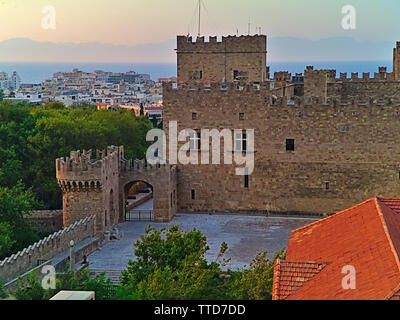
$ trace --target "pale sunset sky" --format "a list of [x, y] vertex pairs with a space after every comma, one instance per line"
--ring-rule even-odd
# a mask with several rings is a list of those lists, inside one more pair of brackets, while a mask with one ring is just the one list
[[[161, 42], [172, 39], [178, 34], [196, 33], [196, 0], [0, 0], [0, 41], [16, 38], [28, 38], [38, 41], [65, 42], [96, 42], [120, 45], [131, 45]], [[248, 22], [251, 18], [251, 29], [254, 34], [256, 27], [261, 27], [262, 32], [270, 37], [289, 36], [311, 39], [318, 39], [330, 37], [350, 37], [362, 41], [393, 41], [400, 38], [400, 0], [220, 0], [203, 0], [207, 10], [203, 10], [204, 21], [202, 30], [204, 35], [234, 35], [239, 28], [239, 34], [247, 34]], [[350, 31], [341, 29], [341, 7], [350, 4], [357, 9], [357, 29]], [[48, 5], [56, 7], [57, 30], [45, 30], [41, 28], [42, 8]]]

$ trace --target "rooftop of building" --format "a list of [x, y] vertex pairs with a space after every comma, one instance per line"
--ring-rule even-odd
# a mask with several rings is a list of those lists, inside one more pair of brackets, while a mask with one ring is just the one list
[[[399, 261], [400, 245], [400, 199], [394, 199], [372, 198], [362, 203], [326, 218], [292, 231], [289, 242], [286, 260], [277, 260], [275, 264], [273, 298], [278, 299], [309, 300], [380, 300], [392, 298], [400, 289], [400, 265]], [[342, 281], [346, 274], [342, 273], [342, 268], [349, 265], [355, 267], [356, 283], [356, 289], [343, 289]]]

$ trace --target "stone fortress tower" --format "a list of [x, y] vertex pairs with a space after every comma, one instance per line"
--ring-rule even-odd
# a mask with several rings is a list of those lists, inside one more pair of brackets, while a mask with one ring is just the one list
[[380, 67], [374, 76], [364, 72], [361, 78], [357, 73], [336, 75], [336, 70], [315, 70], [313, 66], [307, 66], [304, 74], [291, 75], [288, 71], [276, 72], [270, 80], [266, 54], [267, 37], [263, 35], [196, 38], [177, 36], [178, 84], [164, 84], [163, 92], [164, 108], [164, 131], [168, 135], [169, 121], [178, 121], [178, 131], [189, 127], [198, 132], [202, 129], [255, 129], [255, 171], [249, 176], [236, 176], [232, 165], [178, 165], [178, 211], [185, 212], [259, 212], [333, 213], [375, 196], [390, 197], [400, 195], [400, 166], [398, 162], [400, 131], [398, 125], [400, 110], [400, 49], [398, 41], [394, 50], [394, 71], [390, 74], [385, 67]]
[[201, 83], [242, 81], [251, 82], [262, 82], [266, 81], [268, 73], [266, 59], [266, 44], [267, 38], [263, 35], [254, 35], [256, 36], [228, 37], [208, 37], [210, 38], [200, 37], [195, 38], [184, 36], [177, 36], [177, 68], [178, 80], [181, 83], [194, 82]]
[[96, 216], [96, 235], [103, 240], [105, 230], [116, 224], [125, 221], [126, 203], [129, 190], [133, 183], [140, 181], [147, 183], [152, 186], [154, 197], [154, 221], [171, 221], [176, 211], [176, 200], [172, 197], [176, 196], [176, 167], [168, 165], [160, 165], [152, 166], [142, 161], [124, 160], [124, 146], [117, 147], [111, 146], [107, 150], [97, 151], [94, 156], [91, 151], [72, 151], [69, 157], [56, 159], [56, 172], [58, 183], [63, 192], [63, 220], [64, 226], [68, 226], [76, 221], [92, 215]]

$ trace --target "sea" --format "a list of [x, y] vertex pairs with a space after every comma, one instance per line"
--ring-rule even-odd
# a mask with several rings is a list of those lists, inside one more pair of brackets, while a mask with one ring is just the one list
[[[24, 63], [0, 62], [0, 72], [4, 72], [11, 74], [14, 70], [18, 73], [23, 84], [37, 84], [50, 77], [57, 72], [65, 72], [72, 71], [75, 67], [85, 72], [91, 72], [95, 70], [101, 70], [111, 72], [121, 72], [134, 71], [141, 73], [150, 74], [152, 81], [161, 78], [176, 76], [177, 68], [175, 63]], [[392, 72], [392, 61], [326, 61], [322, 62], [269, 62], [271, 78], [273, 77], [274, 72], [281, 71], [287, 71], [293, 74], [298, 73], [302, 73], [307, 66], [312, 65], [316, 69], [335, 69], [338, 76], [340, 72], [347, 72], [349, 76], [353, 72], [359, 72], [361, 77], [363, 72], [370, 72], [371, 76], [378, 71], [378, 66], [386, 66], [388, 72]]]

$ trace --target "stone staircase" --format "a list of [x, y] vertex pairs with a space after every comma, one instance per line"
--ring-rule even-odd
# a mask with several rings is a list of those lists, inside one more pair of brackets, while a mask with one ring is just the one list
[[105, 277], [111, 280], [114, 285], [118, 285], [119, 284], [122, 271], [123, 270], [104, 270], [94, 269], [90, 269], [92, 272], [93, 273], [92, 278], [94, 278], [105, 272]]

